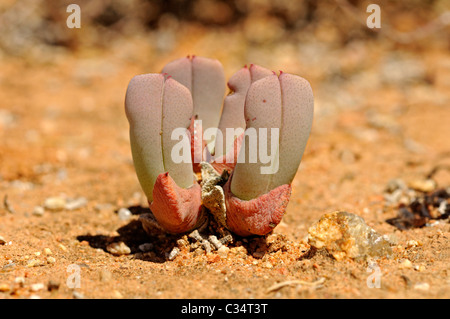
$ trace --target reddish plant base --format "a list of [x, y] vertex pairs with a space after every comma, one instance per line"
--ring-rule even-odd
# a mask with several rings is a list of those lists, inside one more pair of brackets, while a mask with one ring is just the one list
[[184, 189], [178, 186], [170, 176], [168, 172], [159, 174], [157, 177], [153, 191], [153, 201], [150, 205], [151, 210], [159, 224], [167, 231], [171, 233], [183, 233], [195, 228], [201, 216], [201, 188], [199, 184], [195, 182], [190, 188]]
[[241, 236], [260, 235], [265, 235], [271, 232], [274, 228], [281, 221], [289, 201], [291, 193], [291, 184], [282, 185], [259, 197], [248, 201], [242, 200], [238, 198], [232, 193], [230, 188], [232, 176], [224, 186], [224, 190], [227, 213], [227, 217], [226, 222], [229, 229], [236, 234]]

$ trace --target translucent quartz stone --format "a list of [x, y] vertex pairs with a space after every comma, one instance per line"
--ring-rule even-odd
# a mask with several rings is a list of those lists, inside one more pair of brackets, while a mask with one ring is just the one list
[[383, 257], [391, 254], [392, 252], [389, 241], [366, 224], [363, 218], [354, 214], [342, 211], [338, 211], [321, 216], [321, 219], [311, 226], [308, 231], [308, 241], [311, 246], [319, 249], [324, 248], [338, 261], [349, 258]]

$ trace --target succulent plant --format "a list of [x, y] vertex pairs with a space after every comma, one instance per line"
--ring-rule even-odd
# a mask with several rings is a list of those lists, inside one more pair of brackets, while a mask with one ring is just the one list
[[[193, 174], [208, 166], [199, 164], [209, 163], [218, 173], [214, 178], [218, 181], [229, 176], [224, 186], [207, 183], [208, 190], [216, 189], [220, 203], [212, 205], [223, 207], [224, 215], [220, 223], [236, 234], [243, 236], [268, 234], [280, 222], [288, 204], [291, 193], [291, 183], [297, 171], [310, 133], [313, 116], [313, 95], [309, 83], [301, 77], [281, 72], [277, 74], [257, 65], [246, 66], [234, 74], [227, 83], [231, 93], [225, 97], [225, 75], [219, 61], [201, 57], [187, 57], [171, 62], [165, 66], [160, 74], [147, 74], [135, 76], [130, 82], [126, 94], [125, 107], [130, 126], [130, 140], [134, 164], [140, 184], [149, 201], [150, 208], [158, 224], [169, 233], [183, 233], [198, 227], [205, 219], [204, 200], [202, 206], [202, 189]], [[211, 176], [210, 172], [203, 176]]]

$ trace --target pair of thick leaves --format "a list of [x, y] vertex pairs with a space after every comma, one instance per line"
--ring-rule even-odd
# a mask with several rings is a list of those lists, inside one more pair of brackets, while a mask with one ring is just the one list
[[[280, 72], [280, 75], [256, 65], [242, 68], [229, 79], [228, 86], [232, 92], [225, 97], [225, 74], [219, 61], [200, 57], [187, 57], [168, 63], [160, 74], [147, 74], [135, 76], [129, 83], [125, 101], [126, 114], [130, 124], [130, 138], [133, 160], [139, 181], [149, 201], [151, 210], [159, 224], [169, 232], [178, 234], [197, 227], [201, 213], [201, 187], [193, 177], [193, 171], [199, 171], [199, 161], [209, 161], [219, 173], [226, 168], [232, 175], [224, 186], [227, 228], [240, 236], [268, 234], [281, 220], [291, 195], [291, 183], [297, 171], [310, 133], [313, 116], [313, 95], [309, 83], [301, 77]], [[250, 154], [266, 155], [264, 160], [250, 160]], [[180, 162], [179, 156], [188, 147], [190, 160], [186, 160], [186, 153]], [[249, 132], [257, 139], [252, 141]], [[205, 133], [218, 132], [217, 135]]]

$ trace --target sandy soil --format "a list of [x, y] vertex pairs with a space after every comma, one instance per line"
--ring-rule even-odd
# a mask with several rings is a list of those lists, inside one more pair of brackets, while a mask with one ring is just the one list
[[[192, 38], [181, 38], [170, 53], [152, 48], [147, 40], [137, 37], [118, 43], [109, 50], [80, 50], [77, 54], [57, 53], [40, 62], [6, 56], [0, 60], [0, 196], [7, 201], [0, 208], [0, 235], [5, 241], [0, 246], [0, 298], [283, 298], [450, 298], [449, 257], [450, 226], [447, 220], [440, 220], [432, 226], [402, 231], [385, 222], [397, 215], [397, 206], [387, 205], [383, 195], [387, 182], [398, 177], [408, 183], [423, 179], [437, 165], [450, 165], [450, 107], [450, 57], [446, 46], [435, 45], [426, 50], [395, 47], [377, 42], [357, 43], [350, 48], [320, 50], [317, 43], [304, 44], [304, 51], [292, 44], [262, 49], [246, 48], [239, 32], [229, 34], [230, 43], [242, 43], [225, 48], [219, 44], [221, 32], [210, 34], [196, 28], [183, 31]], [[166, 258], [179, 238], [156, 232], [151, 236], [146, 235], [137, 218], [149, 207], [137, 181], [132, 163], [123, 104], [127, 82], [136, 74], [159, 71], [169, 60], [192, 53], [218, 58], [222, 61], [228, 76], [246, 63], [254, 62], [270, 68], [302, 75], [311, 82], [316, 98], [316, 112], [311, 136], [298, 173], [293, 183], [293, 193], [284, 218], [266, 245], [263, 238], [234, 241], [227, 257], [184, 250], [173, 260]], [[324, 251], [311, 251], [304, 241], [309, 227], [324, 214], [338, 209], [357, 214], [378, 232], [393, 237], [393, 257], [376, 260], [381, 272], [381, 288], [368, 288], [367, 279], [372, 274], [367, 260], [346, 260], [338, 262]], [[73, 210], [36, 212], [35, 206], [42, 206], [51, 197], [70, 199], [85, 198], [88, 202]], [[108, 251], [108, 244], [123, 241], [131, 250], [130, 254], [116, 256]], [[439, 187], [450, 187], [450, 171], [442, 168], [433, 177]], [[128, 208], [134, 213], [127, 221], [119, 218], [119, 208]], [[272, 285], [291, 280], [304, 281], [270, 291]], [[395, 67], [413, 70], [418, 64], [422, 68], [415, 73], [401, 72], [396, 79]], [[150, 251], [142, 252], [139, 246], [145, 243], [154, 243]], [[333, 73], [340, 69], [340, 77], [330, 81], [329, 72]], [[71, 286], [77, 273], [80, 279], [79, 289]], [[410, 64], [399, 66], [408, 59]]]

